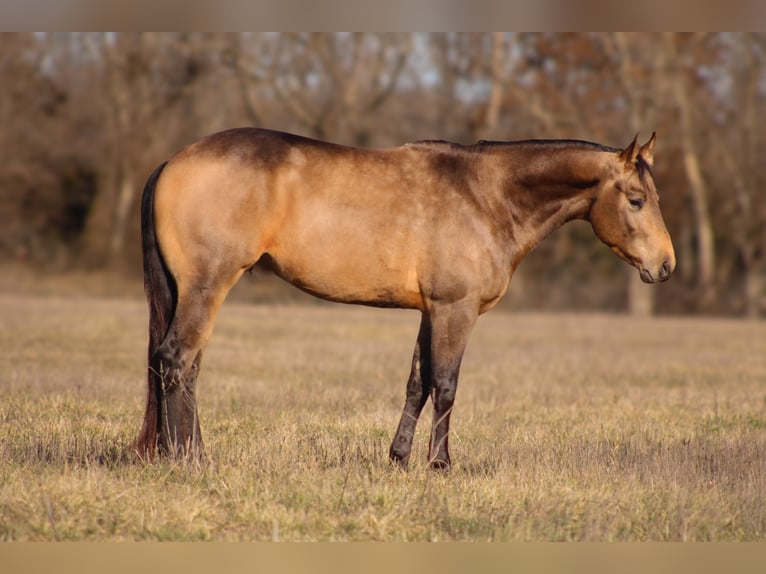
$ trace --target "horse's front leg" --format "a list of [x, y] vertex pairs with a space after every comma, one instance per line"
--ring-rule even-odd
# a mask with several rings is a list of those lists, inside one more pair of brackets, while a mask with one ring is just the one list
[[434, 409], [433, 421], [429, 447], [429, 462], [432, 469], [449, 470], [451, 463], [449, 452], [449, 425], [455, 399], [461, 362], [469, 337], [478, 315], [478, 306], [468, 302], [442, 306], [433, 309], [431, 315], [432, 328], [431, 359], [432, 386], [431, 390]]

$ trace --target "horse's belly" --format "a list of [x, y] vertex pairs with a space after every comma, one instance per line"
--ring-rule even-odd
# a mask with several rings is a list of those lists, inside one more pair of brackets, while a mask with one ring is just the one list
[[271, 260], [271, 267], [276, 274], [289, 283], [315, 296], [332, 301], [383, 307], [414, 308], [423, 309], [423, 300], [414, 266], [388, 263], [372, 255], [352, 249], [316, 249], [309, 247], [305, 249], [296, 249], [290, 254], [277, 250], [269, 253]]

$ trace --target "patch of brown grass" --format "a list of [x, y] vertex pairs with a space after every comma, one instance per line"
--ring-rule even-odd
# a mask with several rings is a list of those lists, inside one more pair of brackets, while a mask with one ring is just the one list
[[131, 463], [124, 454], [141, 422], [144, 393], [146, 311], [142, 301], [4, 296], [0, 305], [0, 540], [765, 540], [766, 534], [766, 333], [765, 323], [712, 319], [637, 319], [604, 315], [551, 315], [492, 313], [480, 319], [464, 361], [451, 441], [455, 469], [447, 475], [428, 472], [425, 462], [430, 411], [425, 411], [414, 447], [411, 473], [400, 473], [387, 463], [387, 450], [401, 409], [418, 315], [408, 312], [336, 306], [225, 305], [203, 364], [199, 393], [201, 423], [210, 462], [201, 468], [166, 461], [151, 465]]

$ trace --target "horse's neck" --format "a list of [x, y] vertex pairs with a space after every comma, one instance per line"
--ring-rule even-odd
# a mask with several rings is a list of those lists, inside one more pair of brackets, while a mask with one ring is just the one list
[[599, 181], [607, 174], [609, 154], [603, 151], [575, 149], [550, 149], [541, 148], [510, 150], [507, 159], [510, 169], [504, 190], [510, 213], [510, 228], [515, 248], [513, 267], [517, 265], [523, 257], [552, 232], [565, 223], [574, 219], [587, 219]]

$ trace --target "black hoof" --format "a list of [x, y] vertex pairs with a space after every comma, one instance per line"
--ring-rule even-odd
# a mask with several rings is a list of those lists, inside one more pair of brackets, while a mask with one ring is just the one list
[[437, 460], [432, 460], [429, 464], [429, 468], [434, 471], [447, 472], [451, 469], [451, 465], [449, 461]]

